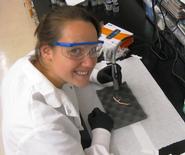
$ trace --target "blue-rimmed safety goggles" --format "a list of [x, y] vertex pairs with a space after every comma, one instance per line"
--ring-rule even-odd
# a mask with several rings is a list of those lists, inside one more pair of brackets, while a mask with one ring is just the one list
[[64, 47], [62, 51], [63, 51], [62, 54], [66, 57], [71, 59], [78, 60], [82, 59], [87, 55], [88, 55], [93, 58], [97, 58], [100, 54], [101, 53], [102, 45], [105, 42], [101, 41], [96, 41], [98, 42], [80, 42], [74, 43], [60, 42], [56, 42], [52, 44], [55, 46], [59, 46]]
[[75, 43], [61, 42], [57, 42], [53, 43], [54, 46], [58, 46], [67, 47], [71, 47], [85, 45], [96, 45], [105, 43], [102, 41], [96, 41], [98, 42], [79, 42]]

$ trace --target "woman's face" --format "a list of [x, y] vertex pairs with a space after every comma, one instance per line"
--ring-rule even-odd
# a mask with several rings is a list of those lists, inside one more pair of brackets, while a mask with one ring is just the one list
[[[79, 87], [82, 87], [88, 84], [90, 75], [96, 63], [96, 58], [92, 58], [87, 54], [84, 58], [79, 60], [75, 60], [65, 56], [64, 52], [68, 51], [68, 47], [54, 46], [56, 47], [51, 48], [49, 54], [50, 52], [50, 58], [49, 69], [50, 75], [52, 72], [52, 81], [56, 81], [56, 85], [61, 85], [67, 82], [75, 85]], [[62, 38], [59, 39], [58, 42], [76, 43], [81, 42], [94, 42], [98, 40], [97, 35], [97, 33], [95, 28], [91, 23], [79, 20], [75, 20], [77, 21], [71, 21], [66, 23], [62, 31]]]

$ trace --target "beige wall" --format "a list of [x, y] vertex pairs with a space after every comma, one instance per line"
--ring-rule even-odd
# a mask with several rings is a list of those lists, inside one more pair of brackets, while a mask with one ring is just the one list
[[23, 55], [28, 51], [34, 48], [34, 38], [33, 34], [35, 29], [35, 25], [33, 21], [30, 17], [28, 11], [24, 6], [23, 0], [1, 0], [0, 3], [0, 17], [1, 21], [0, 32], [0, 49], [5, 52], [6, 57], [7, 56], [9, 64], [13, 63], [16, 59]]
[[[35, 28], [35, 24], [32, 19], [31, 19], [27, 10], [24, 6], [23, 0], [0, 0], [0, 30], [0, 82], [3, 75], [3, 72], [6, 71], [6, 66], [8, 67], [20, 57], [24, 55], [34, 48], [35, 40], [34, 36], [33, 35]], [[0, 154], [1, 155], [3, 155], [2, 148], [2, 137], [0, 133]], [[1, 133], [1, 125], [0, 127], [0, 131]], [[0, 118], [0, 123], [1, 121], [1, 116]]]

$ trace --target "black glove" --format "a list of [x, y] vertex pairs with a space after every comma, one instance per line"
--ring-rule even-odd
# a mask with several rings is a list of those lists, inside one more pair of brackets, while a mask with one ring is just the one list
[[[111, 82], [113, 81], [112, 74], [112, 67], [109, 63], [109, 65], [105, 67], [101, 70], [98, 72], [97, 77], [98, 82], [100, 82], [102, 84], [106, 83]], [[118, 78], [119, 84], [121, 84], [122, 78], [121, 70], [121, 66], [117, 64], [115, 65], [117, 66]]]
[[95, 108], [88, 116], [88, 120], [91, 128], [92, 130], [96, 128], [103, 128], [109, 131], [111, 131], [113, 127], [113, 121], [111, 117], [107, 114], [103, 112], [98, 108]]

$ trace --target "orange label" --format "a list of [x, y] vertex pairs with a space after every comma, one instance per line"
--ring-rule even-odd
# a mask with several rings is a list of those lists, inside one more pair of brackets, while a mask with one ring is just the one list
[[[116, 39], [121, 40], [126, 37], [131, 35], [127, 34], [125, 34], [121, 32], [115, 36], [113, 37]], [[103, 27], [102, 26], [102, 30], [101, 28], [103, 34], [107, 36], [113, 32], [114, 31], [107, 28]]]

